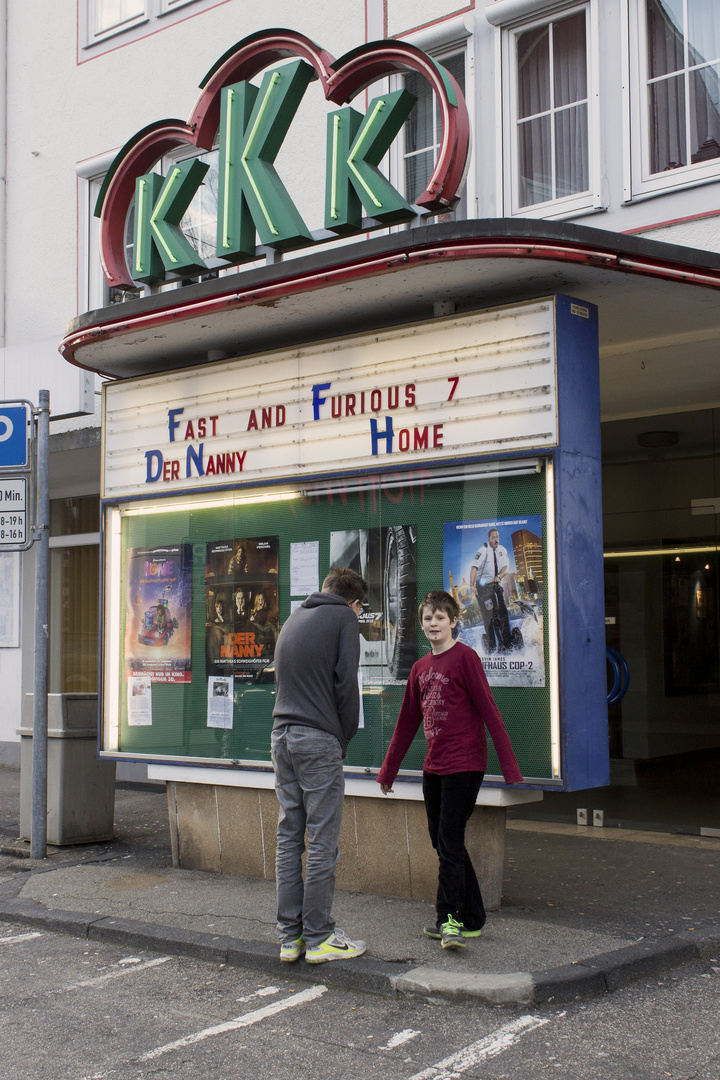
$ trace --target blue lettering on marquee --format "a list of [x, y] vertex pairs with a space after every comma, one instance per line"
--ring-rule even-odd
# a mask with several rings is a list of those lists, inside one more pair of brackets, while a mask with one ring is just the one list
[[380, 440], [384, 440], [386, 445], [386, 453], [392, 453], [393, 447], [393, 428], [392, 417], [388, 416], [386, 419], [386, 424], [384, 432], [378, 431], [378, 422], [374, 419], [370, 420], [371, 429], [372, 451], [372, 455], [378, 456], [378, 444]]
[[312, 388], [313, 398], [313, 420], [320, 420], [320, 406], [325, 403], [326, 398], [320, 396], [322, 392], [331, 388], [331, 382], [319, 384], [314, 384]]
[[176, 420], [176, 416], [180, 415], [184, 412], [184, 408], [176, 408], [168, 410], [168, 419], [169, 441], [171, 442], [175, 441], [175, 431], [180, 425], [180, 421]]
[[[160, 478], [162, 474], [163, 464], [163, 454], [158, 450], [150, 450], [145, 453], [145, 456], [147, 465], [146, 482], [149, 483], [157, 482]], [[156, 467], [154, 471], [153, 466]]]
[[186, 457], [186, 478], [191, 478], [191, 467], [194, 463], [198, 476], [204, 475], [203, 454], [204, 444], [200, 443], [196, 450], [192, 445], [188, 445]]

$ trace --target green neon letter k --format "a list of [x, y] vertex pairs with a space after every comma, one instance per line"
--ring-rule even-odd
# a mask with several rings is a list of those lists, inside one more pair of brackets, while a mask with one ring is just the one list
[[201, 184], [209, 166], [195, 159], [172, 166], [166, 179], [158, 173], [151, 173], [136, 179], [134, 243], [132, 274], [134, 280], [150, 283], [164, 280], [167, 271], [182, 275], [206, 271], [208, 266], [184, 235], [179, 226], [182, 218]]
[[350, 107], [328, 114], [325, 227], [339, 234], [353, 233], [361, 230], [361, 203], [369, 216], [386, 224], [401, 222], [414, 216], [414, 210], [381, 173], [377, 167], [408, 116], [417, 99], [405, 89], [374, 98], [364, 116]]
[[255, 231], [263, 244], [282, 251], [311, 244], [312, 237], [277, 173], [273, 163], [309, 83], [315, 76], [313, 68], [300, 59], [265, 74], [259, 89], [247, 81], [224, 88], [221, 97], [219, 184], [216, 255], [230, 261], [242, 261], [255, 257]]

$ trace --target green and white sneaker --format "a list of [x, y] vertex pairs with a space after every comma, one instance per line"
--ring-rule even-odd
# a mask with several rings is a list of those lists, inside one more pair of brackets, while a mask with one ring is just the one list
[[[435, 925], [424, 927], [423, 931], [424, 935], [434, 940], [442, 940], [442, 933], [440, 928]], [[467, 939], [478, 938], [482, 935], [482, 929], [471, 930], [462, 925], [461, 930], [462, 936]]]
[[280, 949], [280, 960], [284, 962], [293, 962], [298, 960], [306, 951], [304, 940], [301, 937], [293, 941], [282, 943]]
[[462, 932], [462, 924], [456, 920], [451, 916], [448, 916], [447, 921], [440, 926], [442, 949], [460, 949], [466, 947], [466, 942]]
[[366, 944], [363, 940], [354, 941], [348, 938], [344, 932], [336, 928], [335, 932], [317, 946], [306, 950], [305, 958], [307, 963], [317, 964], [335, 960], [348, 959], [362, 955], [366, 950]]

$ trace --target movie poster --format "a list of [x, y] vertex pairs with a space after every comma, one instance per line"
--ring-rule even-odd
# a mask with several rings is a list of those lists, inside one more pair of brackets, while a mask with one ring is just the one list
[[236, 681], [262, 681], [266, 669], [272, 666], [279, 625], [278, 584], [278, 536], [247, 539], [235, 539], [208, 543], [206, 549], [205, 599], [206, 603], [206, 677], [231, 677]]
[[128, 549], [126, 604], [125, 655], [126, 675], [131, 676], [146, 675], [153, 682], [191, 682], [191, 608], [192, 544], [181, 544], [164, 547]]
[[387, 526], [330, 533], [330, 565], [346, 566], [357, 571], [367, 581], [369, 589], [363, 613], [360, 617], [361, 649], [360, 668], [365, 686], [406, 680], [417, 657], [417, 580], [416, 557], [417, 530], [415, 526]]
[[510, 519], [451, 522], [444, 524], [443, 587], [454, 596], [462, 609], [458, 638], [474, 649], [480, 655], [490, 686], [545, 686], [545, 670], [543, 627], [544, 586], [543, 569], [542, 520], [538, 514]]

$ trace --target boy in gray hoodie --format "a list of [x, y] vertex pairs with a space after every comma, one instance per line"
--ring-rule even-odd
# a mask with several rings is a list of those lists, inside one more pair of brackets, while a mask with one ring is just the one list
[[[358, 620], [368, 588], [362, 577], [350, 568], [333, 567], [324, 581], [321, 592], [311, 594], [283, 625], [275, 650], [276, 703], [273, 711], [272, 754], [276, 791], [280, 805], [277, 838], [276, 872], [278, 904], [278, 933], [281, 943], [281, 961], [295, 961], [304, 954], [308, 963], [319, 963], [361, 955], [366, 947], [363, 941], [351, 941], [335, 924], [331, 915], [344, 797], [343, 758], [360, 722], [358, 672], [360, 652]], [[301, 862], [307, 829], [308, 848], [304, 883]]]

